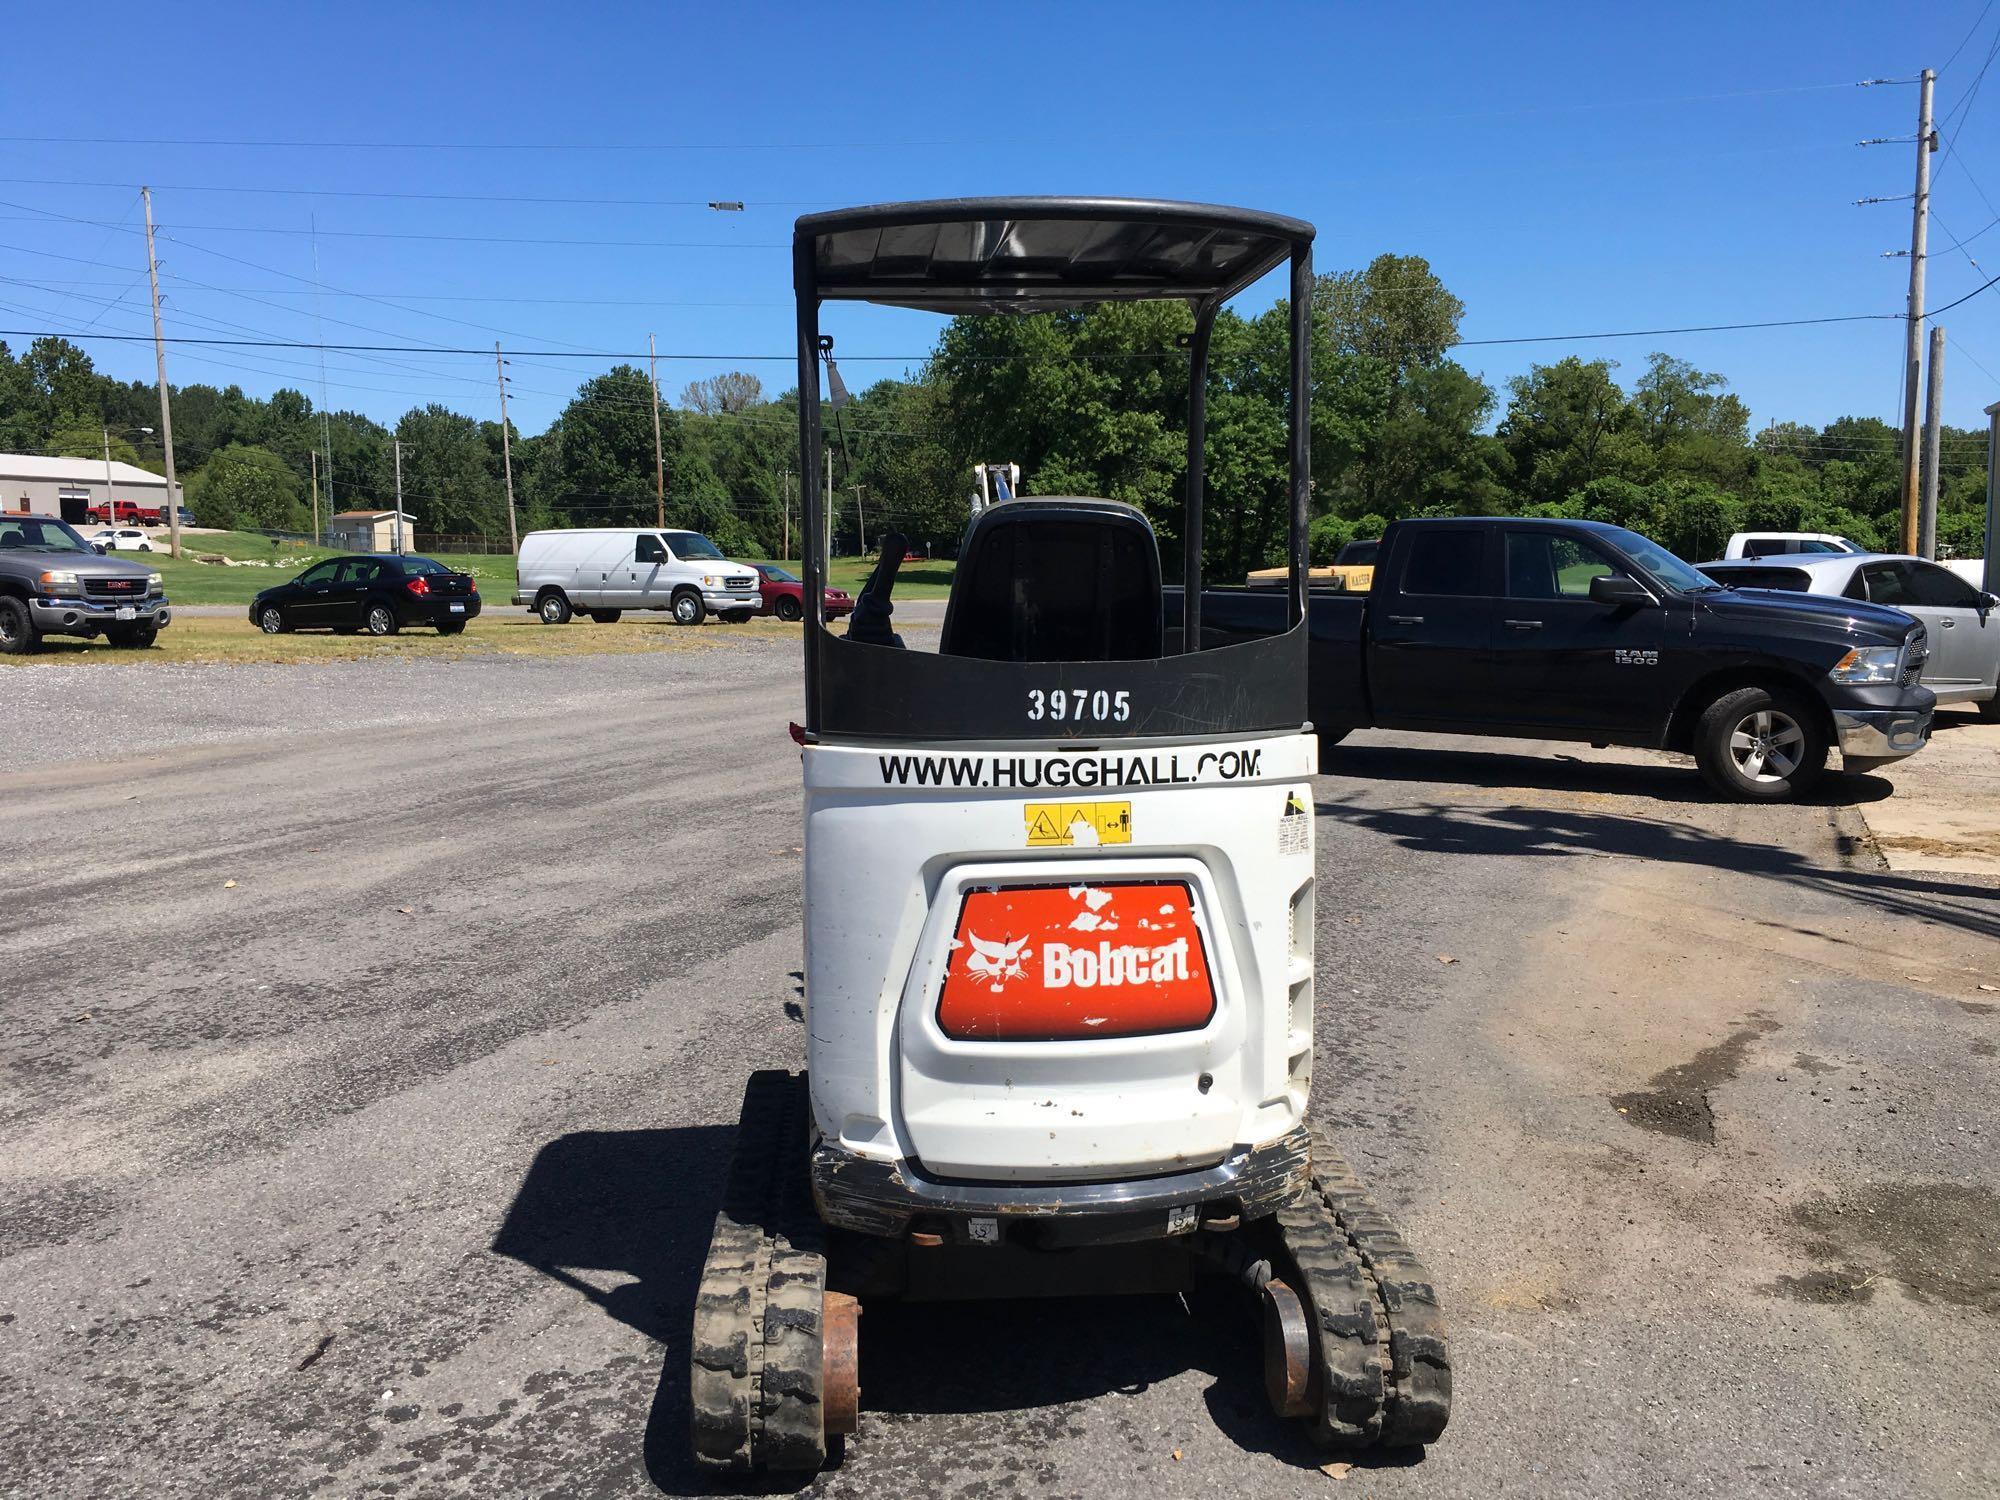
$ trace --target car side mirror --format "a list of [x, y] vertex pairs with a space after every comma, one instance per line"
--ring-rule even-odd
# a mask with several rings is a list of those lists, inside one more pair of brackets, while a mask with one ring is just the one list
[[1589, 597], [1593, 602], [1614, 607], [1638, 607], [1651, 606], [1656, 602], [1650, 592], [1636, 580], [1622, 574], [1601, 574], [1592, 578], [1589, 588]]

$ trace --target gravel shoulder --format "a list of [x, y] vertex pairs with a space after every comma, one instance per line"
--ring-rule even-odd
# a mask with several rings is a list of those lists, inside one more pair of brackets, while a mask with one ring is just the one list
[[[745, 1074], [801, 1062], [796, 644], [746, 635], [700, 653], [268, 667], [39, 668], [0, 685], [39, 732], [8, 752], [0, 970], [33, 979], [0, 988], [0, 1496], [695, 1493], [682, 1452], [688, 1312]], [[1318, 787], [1320, 1050], [1314, 1104], [1435, 1270], [1453, 1327], [1459, 1386], [1453, 1428], [1423, 1461], [1350, 1474], [1367, 1495], [1607, 1494], [1988, 1495], [2000, 1452], [1990, 1415], [2000, 1397], [2000, 1168], [1996, 1166], [2000, 886], [1884, 869], [1860, 818], [1881, 783], [1854, 777], [1820, 805], [1756, 810], [1708, 802], [1691, 771], [1641, 754], [1359, 734]], [[1178, 1299], [869, 1308], [863, 1320], [863, 1432], [813, 1494], [1324, 1495], [1321, 1456], [1263, 1412], [1252, 1323], [1224, 1288]]]

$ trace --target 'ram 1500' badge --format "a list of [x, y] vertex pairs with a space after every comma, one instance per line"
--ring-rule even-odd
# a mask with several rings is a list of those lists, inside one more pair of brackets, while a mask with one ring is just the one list
[[1616, 665], [1637, 666], [1657, 666], [1659, 662], [1659, 651], [1651, 649], [1613, 649], [1614, 661]]

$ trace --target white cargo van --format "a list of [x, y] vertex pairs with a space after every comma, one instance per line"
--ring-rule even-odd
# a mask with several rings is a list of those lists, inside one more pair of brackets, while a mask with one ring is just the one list
[[521, 540], [514, 603], [530, 606], [546, 624], [562, 624], [580, 612], [603, 624], [617, 620], [624, 610], [667, 610], [682, 625], [699, 625], [710, 611], [729, 623], [747, 619], [761, 607], [760, 578], [753, 568], [727, 561], [711, 540], [698, 532], [652, 528], [539, 530]]

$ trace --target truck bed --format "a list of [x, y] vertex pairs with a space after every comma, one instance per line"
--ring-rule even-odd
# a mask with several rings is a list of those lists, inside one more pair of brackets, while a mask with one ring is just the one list
[[[1312, 724], [1321, 732], [1364, 727], [1372, 721], [1363, 662], [1367, 594], [1333, 590], [1309, 591], [1307, 617], [1311, 664], [1308, 685], [1308, 707]], [[1283, 632], [1287, 618], [1287, 595], [1284, 589], [1245, 587], [1202, 590], [1202, 646], [1204, 650]], [[1163, 591], [1168, 650], [1179, 650], [1183, 617], [1183, 590], [1171, 586]]]

